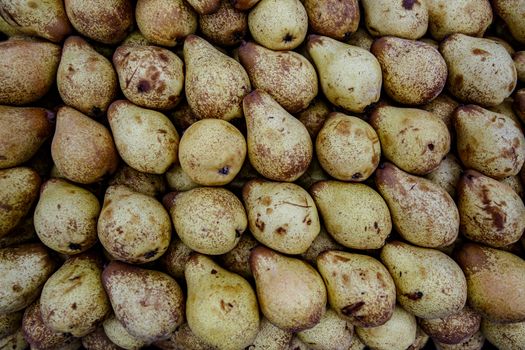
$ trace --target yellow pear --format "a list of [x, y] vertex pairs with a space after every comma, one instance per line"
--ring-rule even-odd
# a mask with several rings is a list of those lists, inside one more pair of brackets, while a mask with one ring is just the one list
[[231, 46], [239, 44], [246, 37], [248, 29], [247, 13], [239, 10], [234, 7], [231, 0], [220, 0], [220, 5], [217, 11], [211, 14], [205, 15], [200, 15], [199, 22], [200, 29], [204, 36], [208, 38], [212, 42], [218, 45], [225, 46]]
[[525, 14], [525, 10], [520, 2], [516, 2], [515, 0], [496, 0], [492, 2], [492, 6], [496, 14], [505, 22], [513, 37], [522, 44], [525, 43], [525, 25], [523, 21], [523, 15]]

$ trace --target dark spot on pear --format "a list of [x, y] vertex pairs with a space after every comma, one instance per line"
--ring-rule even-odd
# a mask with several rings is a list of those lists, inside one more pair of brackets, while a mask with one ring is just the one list
[[428, 149], [431, 151], [433, 151], [435, 146], [431, 143], [427, 145]]
[[149, 82], [145, 80], [141, 80], [138, 84], [137, 86], [137, 90], [142, 93], [147, 92], [151, 89], [150, 83]]
[[228, 175], [230, 170], [228, 166], [226, 166], [218, 170], [218, 173], [222, 175]]
[[212, 269], [211, 272], [211, 274], [217, 274], [218, 271], [214, 269]]
[[289, 33], [287, 34], [283, 37], [283, 42], [288, 43], [289, 43], [295, 38], [290, 34]]
[[365, 304], [365, 302], [364, 301], [360, 301], [346, 306], [341, 309], [341, 313], [346, 316], [352, 316], [352, 314], [358, 312]]
[[83, 247], [79, 244], [74, 243], [70, 243], [68, 246], [69, 249], [74, 250], [79, 250]]
[[404, 294], [407, 298], [411, 300], [416, 301], [422, 298], [423, 297], [423, 293], [420, 291], [417, 292]]

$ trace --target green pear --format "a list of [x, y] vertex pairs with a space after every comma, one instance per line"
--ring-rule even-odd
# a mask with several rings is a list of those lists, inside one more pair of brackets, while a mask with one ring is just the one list
[[442, 318], [426, 319], [420, 319], [419, 324], [422, 329], [435, 340], [442, 343], [451, 344], [457, 344], [473, 336], [477, 332], [479, 331], [481, 320], [481, 315], [480, 315], [469, 307], [465, 306], [462, 310], [457, 313]]
[[184, 42], [184, 61], [186, 65], [185, 90], [187, 100], [194, 113], [200, 118], [214, 118], [228, 120], [242, 116], [241, 102], [245, 95], [251, 91], [250, 79], [241, 64], [216, 49], [205, 40], [195, 35], [189, 35]]
[[196, 335], [207, 343], [222, 350], [228, 350], [243, 349], [252, 343], [259, 330], [259, 311], [255, 293], [249, 283], [241, 277], [222, 268], [204, 255], [197, 254], [192, 256], [186, 264], [185, 271], [185, 278], [188, 288], [188, 292], [186, 308], [186, 315], [189, 327]]
[[339, 316], [334, 310], [328, 309], [321, 319], [319, 323], [312, 328], [297, 333], [298, 337], [313, 350], [332, 350], [343, 349], [347, 350], [351, 344], [354, 329], [352, 325], [344, 319]]
[[225, 46], [231, 46], [239, 44], [246, 36], [248, 31], [247, 13], [235, 8], [230, 0], [220, 0], [220, 5], [217, 11], [212, 14], [202, 15], [199, 18], [199, 23], [200, 29], [204, 36], [208, 38], [212, 42], [218, 45]]
[[357, 0], [331, 0], [320, 2], [313, 0], [305, 0], [304, 5], [308, 15], [309, 26], [311, 27], [312, 31], [320, 35], [328, 36], [337, 40], [347, 41], [358, 28], [360, 17], [359, 5]]

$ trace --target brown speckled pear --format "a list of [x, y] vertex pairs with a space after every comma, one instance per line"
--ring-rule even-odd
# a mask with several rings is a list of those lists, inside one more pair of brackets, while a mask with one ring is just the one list
[[486, 337], [488, 341], [499, 349], [519, 350], [525, 343], [525, 322], [509, 323], [505, 323], [493, 322], [488, 319], [483, 319], [481, 326], [481, 330]]
[[0, 207], [0, 238], [6, 235], [12, 230], [21, 222], [23, 218], [29, 211], [32, 205], [38, 196], [38, 192], [41, 182], [39, 175], [33, 169], [25, 167], [12, 168], [0, 170], [0, 203], [3, 203]]
[[3, 282], [0, 286], [0, 313], [5, 314], [22, 310], [33, 302], [37, 298], [44, 283], [53, 272], [55, 267], [55, 263], [44, 246], [38, 243], [31, 243], [0, 249], [0, 272], [3, 277]]
[[231, 250], [227, 253], [219, 257], [221, 265], [230, 271], [240, 275], [245, 278], [249, 279], [253, 277], [249, 264], [249, 257], [252, 249], [256, 247], [259, 243], [249, 232], [245, 232], [241, 237], [237, 245]]
[[3, 338], [16, 332], [20, 328], [22, 320], [23, 315], [23, 311], [17, 311], [19, 312], [7, 313], [0, 315], [0, 338]]
[[416, 175], [426, 175], [436, 168], [450, 150], [451, 138], [445, 123], [439, 118], [429, 112], [420, 109], [410, 108], [403, 108], [388, 106], [380, 106], [372, 112], [370, 122], [377, 133], [381, 143], [383, 155], [403, 170]]
[[523, 199], [525, 198], [525, 189], [518, 175], [514, 175], [516, 176], [509, 176], [499, 181], [511, 187], [518, 195], [520, 197]]
[[117, 48], [113, 56], [113, 62], [119, 78], [120, 88], [127, 99], [133, 103], [142, 107], [163, 110], [173, 109], [177, 105], [180, 100], [184, 84], [183, 63], [181, 59], [174, 53], [166, 49], [154, 46], [140, 45], [124, 45]]
[[184, 42], [184, 61], [186, 65], [185, 90], [187, 100], [193, 112], [200, 118], [213, 118], [229, 120], [242, 116], [241, 103], [245, 95], [251, 91], [250, 80], [244, 68], [237, 61], [218, 50], [205, 40], [195, 35], [189, 35]]
[[171, 240], [168, 248], [166, 252], [159, 260], [160, 265], [164, 268], [162, 269], [171, 276], [178, 279], [184, 279], [184, 271], [185, 265], [194, 251], [184, 244], [179, 238], [174, 236]]
[[378, 102], [381, 92], [382, 80], [381, 67], [375, 57], [368, 51], [359, 47], [348, 45], [325, 36], [309, 35], [307, 42], [307, 51], [313, 60], [317, 70], [323, 93], [331, 103], [352, 112], [361, 113], [371, 104]]
[[102, 269], [102, 261], [95, 256], [87, 254], [81, 254], [70, 258], [45, 282], [40, 299], [40, 307], [43, 320], [50, 329], [57, 332], [71, 333], [74, 337], [82, 337], [95, 330], [96, 326], [104, 319], [111, 309], [110, 303], [102, 285], [101, 277]]
[[0, 106], [0, 169], [13, 167], [25, 162], [35, 155], [40, 147], [44, 142], [53, 132], [52, 125], [49, 119], [53, 117], [53, 113], [43, 108], [29, 107], [18, 107]]
[[117, 319], [121, 322], [126, 330], [133, 336], [144, 342], [149, 343], [159, 340], [168, 338], [173, 331], [184, 321], [184, 296], [180, 287], [174, 279], [164, 273], [128, 265], [121, 262], [113, 261], [102, 272], [102, 282], [110, 300]]
[[207, 15], [212, 14], [218, 11], [221, 3], [221, 0], [187, 0], [187, 1], [199, 15]]
[[122, 323], [113, 315], [106, 319], [103, 323], [103, 329], [110, 341], [118, 346], [127, 350], [139, 350], [143, 348], [147, 343], [141, 340], [136, 337], [132, 336], [124, 327]]
[[57, 117], [56, 128], [51, 147], [51, 152], [54, 163], [60, 173], [66, 178], [72, 181], [84, 184], [88, 184], [96, 182], [100, 180], [107, 174], [113, 173], [117, 169], [118, 157], [111, 134], [105, 126], [95, 121], [83, 114], [70, 107], [62, 107], [58, 110]]
[[127, 35], [133, 23], [133, 8], [131, 0], [93, 0], [89, 1], [79, 0], [64, 0], [65, 9], [71, 23], [76, 30], [83, 35], [96, 41], [106, 44], [115, 44], [123, 40]]
[[153, 197], [136, 192], [125, 186], [118, 185], [108, 187], [97, 225], [98, 236], [101, 243], [113, 258], [131, 263], [146, 263], [157, 259], [167, 250], [171, 236], [171, 222], [168, 214], [162, 205]]
[[264, 317], [261, 319], [259, 331], [252, 345], [247, 349], [252, 350], [289, 350], [290, 348], [291, 342], [293, 335], [291, 332], [283, 330], [275, 326]]
[[304, 330], [298, 333], [297, 336], [307, 345], [313, 350], [339, 349], [343, 349], [347, 350], [351, 344], [354, 330], [352, 324], [339, 316], [334, 310], [328, 309], [317, 325], [310, 329]]
[[505, 22], [507, 27], [511, 33], [514, 38], [521, 43], [525, 43], [525, 22], [523, 21], [523, 17], [525, 14], [525, 9], [522, 3], [518, 1], [514, 0], [496, 0], [491, 2], [495, 13]]
[[385, 245], [381, 251], [381, 260], [389, 271], [395, 283], [397, 292], [397, 301], [405, 309], [420, 318], [442, 318], [458, 312], [464, 308], [467, 297], [467, 283], [462, 270], [454, 260], [442, 252], [434, 249], [416, 247], [399, 241], [394, 241]]
[[24, 336], [23, 332], [21, 328], [18, 328], [15, 332], [9, 335], [8, 335], [1, 340], [1, 344], [7, 349], [18, 350], [24, 350], [28, 348], [28, 344], [24, 337]]
[[448, 344], [457, 344], [469, 338], [479, 331], [480, 325], [482, 319], [480, 315], [467, 306], [458, 312], [443, 318], [427, 319], [420, 319], [419, 322], [420, 327], [429, 335], [434, 339], [440, 342]]
[[358, 28], [360, 18], [360, 14], [358, 0], [330, 0], [321, 2], [314, 0], [305, 0], [303, 3], [307, 12], [309, 25], [313, 32], [339, 40], [344, 41], [348, 40], [351, 36]]
[[306, 190], [295, 184], [272, 182], [256, 179], [248, 182], [244, 185], [242, 193], [243, 199], [247, 212], [250, 230], [256, 239], [267, 246], [279, 252], [287, 254], [300, 254], [305, 252], [320, 232], [320, 224], [317, 209], [313, 200]]
[[305, 253], [301, 254], [301, 258], [309, 263], [315, 267], [317, 264], [317, 257], [324, 252], [330, 250], [344, 250], [344, 247], [335, 241], [327, 232], [325, 228], [322, 226], [319, 234], [313, 242]]
[[255, 279], [258, 299], [261, 310], [264, 315], [271, 323], [284, 330], [296, 332], [311, 328], [319, 323], [324, 313], [327, 300], [326, 288], [321, 277], [317, 271], [304, 261], [279, 254], [270, 249], [263, 246], [259, 246], [252, 250], [250, 258], [250, 266]]
[[[365, 50], [370, 51], [370, 49], [373, 43], [374, 39], [368, 32], [365, 28], [361, 27], [359, 27], [356, 32], [352, 34], [348, 40], [346, 40], [346, 43], [353, 46], [359, 47]], [[358, 337], [353, 337], [356, 338]]]
[[222, 350], [232, 350], [243, 349], [252, 344], [259, 330], [259, 312], [256, 295], [249, 283], [241, 277], [222, 268], [208, 257], [196, 253], [188, 261], [185, 268], [185, 279], [188, 287], [186, 309], [186, 315], [189, 327], [195, 335], [210, 345]]
[[311, 163], [306, 171], [295, 183], [308, 190], [315, 182], [326, 180], [330, 180], [330, 176], [325, 172], [319, 163], [318, 159], [315, 157], [313, 157]]
[[260, 0], [230, 0], [234, 7], [239, 10], [244, 11], [248, 10], [255, 6]]
[[177, 156], [179, 140], [178, 132], [169, 119], [162, 113], [149, 109], [142, 108], [135, 105], [126, 100], [118, 100], [111, 104], [108, 111], [108, 120], [115, 140], [115, 144], [119, 154], [126, 163], [136, 170], [147, 173], [156, 174], [164, 174], [172, 164], [177, 161]]
[[525, 50], [523, 51], [519, 51], [514, 53], [512, 57], [517, 70], [518, 78], [520, 81], [525, 82]]
[[442, 93], [433, 100], [427, 104], [421, 106], [420, 108], [432, 113], [435, 116], [441, 119], [446, 125], [451, 135], [451, 139], [455, 138], [454, 137], [453, 120], [453, 113], [459, 105], [459, 103], [453, 99], [446, 93]]
[[292, 182], [298, 179], [307, 169], [312, 159], [313, 153], [312, 141], [306, 127], [283, 108], [267, 93], [261, 90], [255, 90], [244, 98], [243, 106], [247, 127], [247, 140], [249, 160], [253, 167], [262, 175], [270, 180]]
[[175, 230], [182, 241], [191, 249], [203, 254], [212, 255], [218, 255], [226, 253], [235, 247], [247, 226], [246, 213], [240, 200], [231, 192], [223, 188], [201, 187], [186, 192], [170, 193], [164, 199], [164, 203], [169, 209]]
[[314, 140], [323, 126], [331, 110], [327, 104], [323, 99], [319, 98], [314, 98], [308, 107], [299, 113], [295, 115], [297, 119], [301, 121], [306, 127], [312, 138]]
[[6, 41], [0, 42], [0, 78], [2, 82], [0, 86], [0, 104], [22, 105], [34, 102], [43, 97], [50, 89], [54, 82], [61, 55], [61, 47], [51, 43], [13, 38]]
[[248, 32], [247, 13], [234, 8], [230, 0], [220, 0], [220, 6], [215, 13], [208, 15], [200, 15], [199, 22], [200, 29], [204, 36], [208, 38], [212, 42], [218, 45], [227, 46], [237, 45], [244, 39]]
[[109, 182], [108, 185], [124, 185], [137, 192], [155, 197], [166, 193], [167, 184], [164, 175], [151, 174], [140, 172], [124, 164], [115, 174]]
[[174, 333], [167, 339], [156, 342], [152, 344], [157, 348], [164, 350], [217, 350], [213, 347], [204, 342], [202, 339], [197, 337], [191, 330], [187, 323], [183, 323], [182, 325], [178, 327]]
[[146, 39], [142, 33], [138, 30], [134, 30], [136, 31], [131, 32], [121, 44], [124, 45], [134, 45], [139, 46], [143, 45], [145, 46], [152, 45], [152, 43]]
[[277, 52], [270, 50], [251, 42], [248, 42], [241, 45], [238, 51], [239, 59], [247, 71], [254, 88], [262, 90], [270, 94], [275, 100], [279, 104], [290, 113], [296, 113], [306, 108], [318, 93], [318, 88], [317, 75], [313, 66], [304, 56], [292, 51]]
[[173, 191], [188, 191], [195, 188], [200, 186], [194, 182], [182, 168], [179, 163], [175, 163], [165, 174], [169, 189]]
[[333, 310], [343, 319], [354, 325], [362, 327], [376, 327], [382, 325], [392, 317], [396, 301], [396, 287], [387, 269], [380, 262], [373, 258], [365, 255], [355, 254], [332, 250], [321, 253], [317, 259], [317, 267], [326, 284], [328, 293], [328, 300]]
[[121, 350], [121, 348], [111, 341], [107, 336], [101, 324], [96, 330], [88, 334], [82, 338], [82, 345], [88, 350]]
[[92, 117], [100, 117], [105, 114], [106, 110], [117, 94], [117, 79], [116, 74], [110, 61], [96, 51], [83, 39], [77, 36], [72, 36], [67, 39], [64, 44], [60, 63], [57, 74], [57, 84], [60, 95], [63, 101], [68, 105]]
[[460, 163], [456, 157], [451, 153], [450, 153], [445, 156], [436, 169], [435, 169], [424, 177], [428, 179], [445, 190], [454, 199], [456, 195], [456, 190], [457, 184], [460, 178], [463, 171], [462, 167]]

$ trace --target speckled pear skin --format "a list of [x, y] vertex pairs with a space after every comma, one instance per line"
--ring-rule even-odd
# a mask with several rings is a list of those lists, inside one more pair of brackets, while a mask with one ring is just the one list
[[187, 0], [187, 1], [199, 15], [207, 15], [212, 14], [218, 11], [221, 4], [221, 0]]
[[422, 329], [434, 339], [440, 342], [450, 344], [457, 344], [469, 338], [479, 331], [480, 325], [482, 319], [481, 315], [468, 306], [466, 306], [461, 311], [443, 318], [427, 319], [420, 319], [419, 324]]
[[164, 350], [185, 350], [189, 349], [194, 350], [216, 350], [216, 348], [206, 343], [194, 334], [190, 328], [187, 322], [179, 326], [175, 332], [167, 339], [155, 342], [153, 345], [158, 348]]
[[458, 159], [453, 154], [449, 153], [445, 157], [438, 166], [438, 167], [424, 177], [442, 188], [447, 191], [452, 198], [456, 197], [457, 184], [462, 174], [463, 169]]
[[3, 338], [16, 332], [20, 328], [22, 320], [23, 315], [23, 311], [17, 311], [19, 312], [8, 313], [0, 315], [0, 338]]
[[235, 8], [241, 10], [241, 11], [245, 11], [250, 9], [257, 4], [260, 0], [230, 0]]
[[110, 340], [107, 336], [102, 325], [98, 325], [100, 326], [94, 331], [83, 337], [82, 338], [82, 344], [86, 349], [93, 350], [120, 350], [122, 349]]
[[517, 349], [525, 343], [525, 322], [505, 323], [493, 322], [486, 318], [482, 320], [481, 329], [489, 342], [501, 349]]
[[249, 348], [251, 350], [287, 350], [291, 344], [292, 339], [293, 335], [292, 332], [280, 329], [263, 317], [260, 323], [259, 331], [253, 343]]
[[351, 344], [354, 329], [352, 324], [338, 315], [334, 310], [328, 309], [323, 316], [318, 324], [310, 329], [302, 331], [296, 334], [302, 341], [314, 350], [335, 349], [339, 348], [344, 349], [348, 349]]
[[305, 0], [304, 5], [307, 12], [309, 25], [315, 33], [346, 42], [358, 28], [360, 17], [359, 5], [357, 0], [331, 0], [320, 2], [313, 0]]
[[199, 27], [204, 36], [214, 43], [223, 46], [231, 46], [239, 44], [246, 36], [248, 31], [247, 13], [233, 7], [231, 0], [220, 0], [220, 6], [216, 12], [208, 15], [201, 15], [199, 19]]
[[103, 322], [103, 329], [110, 341], [119, 346], [119, 349], [122, 348], [129, 350], [139, 350], [145, 346], [146, 342], [143, 341], [132, 335], [125, 329], [123, 325], [115, 316], [116, 315], [112, 315]]
[[522, 4], [514, 0], [497, 0], [492, 2], [492, 5], [495, 13], [503, 19], [506, 23], [512, 35], [515, 39], [521, 43], [525, 43], [525, 23], [523, 23], [523, 16], [525, 13]]

